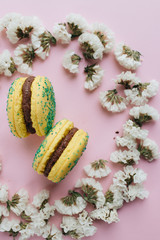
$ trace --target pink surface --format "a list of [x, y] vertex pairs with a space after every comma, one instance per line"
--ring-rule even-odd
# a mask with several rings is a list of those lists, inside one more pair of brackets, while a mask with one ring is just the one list
[[[2, 158], [3, 166], [2, 172], [0, 175], [0, 182], [8, 184], [10, 191], [10, 196], [22, 187], [28, 190], [31, 197], [43, 188], [49, 189], [51, 193], [51, 203], [65, 195], [70, 188], [71, 190], [78, 179], [85, 176], [83, 172], [83, 166], [92, 161], [101, 158], [108, 159], [112, 151], [116, 148], [114, 139], [116, 130], [122, 132], [122, 125], [128, 117], [128, 109], [124, 113], [116, 114], [110, 114], [103, 110], [99, 103], [99, 92], [113, 88], [114, 86], [112, 79], [123, 70], [116, 62], [112, 53], [105, 57], [101, 63], [101, 67], [105, 69], [105, 75], [101, 86], [93, 92], [89, 94], [83, 87], [84, 81], [84, 77], [83, 69], [86, 64], [83, 59], [80, 65], [80, 73], [74, 78], [64, 70], [61, 65], [62, 59], [64, 54], [67, 49], [73, 49], [80, 53], [77, 41], [73, 41], [67, 48], [60, 45], [52, 48], [49, 58], [43, 62], [37, 59], [34, 64], [33, 69], [33, 74], [47, 76], [51, 81], [54, 87], [55, 91], [57, 107], [55, 123], [65, 117], [73, 121], [77, 127], [81, 128], [87, 131], [90, 137], [87, 149], [79, 162], [72, 172], [67, 176], [65, 180], [58, 184], [54, 184], [43, 177], [35, 173], [32, 168], [32, 163], [35, 152], [43, 139], [35, 135], [29, 137], [25, 139], [18, 139], [11, 134], [8, 125], [6, 113], [6, 105], [8, 90], [13, 80], [22, 75], [17, 73], [11, 78], [1, 77], [0, 82], [0, 153]], [[159, 45], [160, 41], [159, 24], [160, 20], [159, 9], [160, 5], [158, 0], [139, 1], [139, 0], [132, 1], [124, 0], [115, 1], [97, 0], [71, 0], [65, 1], [61, 0], [57, 1], [50, 0], [40, 1], [20, 1], [18, 0], [10, 1], [5, 0], [1, 5], [0, 12], [0, 17], [10, 12], [17, 12], [27, 15], [35, 15], [40, 18], [48, 30], [52, 31], [52, 27], [55, 22], [61, 22], [65, 21], [65, 16], [71, 12], [80, 13], [87, 19], [89, 23], [96, 22], [102, 22], [109, 26], [116, 34], [116, 42], [124, 41], [130, 46], [142, 53], [144, 61], [137, 72], [138, 76], [144, 81], [148, 81], [154, 78], [159, 80], [160, 76], [159, 57]], [[159, 188], [160, 176], [160, 163], [158, 160], [150, 163], [141, 160], [139, 166], [148, 174], [148, 178], [144, 186], [149, 190], [150, 194], [148, 199], [143, 201], [137, 200], [124, 206], [119, 212], [120, 222], [116, 224], [109, 225], [100, 221], [95, 223], [98, 228], [97, 233], [89, 239], [95, 240], [100, 239], [124, 240], [128, 239], [133, 240], [159, 240], [160, 230], [159, 226], [160, 220], [160, 192]], [[160, 142], [159, 131], [160, 124], [157, 122], [144, 125], [150, 130], [149, 137], [159, 143]], [[1, 38], [0, 51], [7, 48], [13, 51], [14, 47], [7, 39], [3, 32], [0, 37]], [[149, 103], [160, 111], [160, 96], [159, 94]], [[105, 192], [112, 180], [112, 173], [110, 176], [101, 181]], [[57, 226], [60, 221], [60, 217], [57, 213], [53, 220]], [[109, 163], [113, 173], [120, 167]], [[5, 234], [0, 233], [0, 239], [6, 240], [10, 238]], [[68, 236], [63, 239], [70, 239]], [[34, 237], [35, 240], [40, 238]]]

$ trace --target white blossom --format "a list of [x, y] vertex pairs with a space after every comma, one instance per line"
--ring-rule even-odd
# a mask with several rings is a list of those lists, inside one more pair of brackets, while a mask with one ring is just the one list
[[18, 64], [17, 68], [17, 71], [21, 73], [25, 73], [30, 74], [32, 73], [32, 64], [35, 57], [34, 49], [33, 48], [32, 44], [28, 43], [30, 44], [25, 45], [23, 44], [17, 45], [19, 46], [15, 49], [14, 53], [15, 57], [14, 55], [14, 61], [17, 66]]
[[93, 187], [94, 188], [98, 191], [103, 191], [102, 185], [97, 181], [95, 179], [91, 178], [81, 178], [83, 179], [79, 179], [76, 184], [75, 187], [76, 188], [80, 188], [84, 185], [88, 185]]
[[120, 163], [124, 165], [131, 165], [138, 164], [138, 163], [140, 159], [140, 152], [138, 150], [134, 149], [130, 150], [126, 150], [122, 151], [121, 150], [115, 151], [111, 153], [110, 160], [115, 163]]
[[89, 213], [85, 210], [83, 210], [83, 212], [79, 214], [78, 218], [78, 222], [82, 225], [88, 226], [92, 224], [93, 221], [88, 214]]
[[140, 184], [144, 182], [147, 178], [147, 174], [141, 169], [139, 168], [135, 168], [137, 169], [133, 169], [134, 174], [133, 172], [132, 176], [133, 174], [133, 181], [136, 185], [136, 183]]
[[42, 190], [37, 194], [34, 196], [32, 204], [37, 208], [40, 208], [42, 204], [44, 201], [49, 199], [49, 191], [44, 189]]
[[[138, 168], [134, 168], [131, 166], [127, 166], [126, 168], [125, 166], [122, 172], [121, 170], [115, 173], [113, 180], [113, 186], [117, 188], [122, 194], [123, 198], [124, 201], [128, 202], [134, 200], [138, 195], [140, 199], [142, 199], [146, 196], [147, 198], [147, 191], [145, 190], [141, 191], [144, 192], [142, 193], [139, 192], [139, 195], [137, 194], [134, 198], [134, 192], [132, 192], [136, 190], [137, 187], [137, 192], [140, 184], [141, 186], [141, 190], [142, 190], [143, 186], [142, 183], [146, 180], [147, 176], [147, 175], [143, 170]], [[136, 186], [133, 188], [129, 186], [131, 186]], [[144, 193], [144, 195], [142, 194]]]
[[87, 204], [85, 200], [82, 198], [80, 194], [74, 191], [69, 191], [69, 195], [60, 199], [55, 201], [55, 207], [58, 212], [62, 214], [68, 215], [72, 215], [77, 214], [81, 212], [85, 209]]
[[96, 231], [96, 227], [92, 226], [92, 220], [86, 211], [84, 210], [77, 218], [68, 216], [65, 216], [63, 217], [61, 225], [60, 225], [64, 233], [71, 236], [71, 237], [76, 239], [80, 239], [83, 237], [93, 236], [94, 235]]
[[118, 222], [119, 221], [118, 214], [116, 209], [110, 209], [106, 206], [103, 207], [95, 210], [93, 210], [90, 214], [91, 218], [95, 219], [99, 219], [105, 221], [103, 222], [108, 222], [106, 223], [110, 224], [114, 222]]
[[71, 40], [71, 34], [67, 32], [66, 24], [58, 23], [56, 23], [53, 28], [53, 34], [56, 40], [61, 42], [63, 44], [69, 44]]
[[101, 42], [99, 38], [94, 34], [86, 32], [82, 34], [81, 34], [78, 39], [80, 45], [82, 49], [84, 55], [86, 59], [102, 59], [103, 55], [104, 47]]
[[7, 28], [10, 23], [16, 21], [18, 21], [16, 20], [22, 17], [22, 15], [14, 12], [11, 13], [9, 13], [5, 15], [5, 16], [0, 19], [0, 31], [1, 31], [6, 28]]
[[0, 202], [5, 203], [7, 202], [8, 198], [8, 187], [5, 183], [5, 185], [0, 184]]
[[84, 87], [86, 89], [91, 91], [97, 88], [101, 83], [104, 73], [104, 70], [98, 65], [94, 64], [86, 67], [85, 68], [84, 72], [87, 73], [87, 76], [85, 80]]
[[160, 156], [159, 148], [155, 141], [152, 140], [148, 138], [146, 138], [143, 142], [142, 140], [138, 148], [138, 149], [140, 152], [141, 156], [145, 159], [150, 162], [154, 160], [154, 159], [158, 159]]
[[154, 108], [150, 106], [147, 104], [143, 105], [145, 106], [132, 107], [134, 108], [130, 109], [129, 115], [133, 117], [134, 118], [134, 122], [140, 126], [142, 126], [142, 124], [151, 120], [159, 120], [159, 115], [158, 111]]
[[34, 50], [36, 55], [42, 59], [45, 60], [45, 58], [49, 56], [49, 55], [51, 44], [56, 44], [56, 40], [49, 31], [48, 31], [43, 27], [42, 26], [40, 27], [35, 29], [32, 34], [31, 36], [31, 40], [33, 47]]
[[51, 229], [51, 228], [50, 224], [47, 224], [43, 227], [41, 235], [44, 239], [48, 239], [46, 238], [52, 236], [50, 235]]
[[24, 208], [24, 212], [27, 216], [31, 217], [32, 220], [32, 216], [33, 216], [37, 215], [38, 211], [37, 208], [36, 208], [31, 204], [27, 204], [25, 210]]
[[133, 149], [137, 148], [137, 143], [134, 137], [133, 139], [130, 135], [128, 135], [121, 137], [117, 136], [116, 139], [116, 145], [119, 147], [127, 147], [129, 149]]
[[92, 23], [91, 29], [92, 33], [96, 34], [98, 36], [104, 47], [104, 53], [107, 53], [111, 51], [114, 45], [114, 33], [106, 26], [102, 23], [94, 23], [93, 25]]
[[121, 189], [122, 191], [123, 187], [122, 189], [116, 186], [118, 185], [114, 184], [111, 184], [108, 190], [105, 195], [105, 206], [107, 206], [109, 210], [110, 209], [118, 209], [122, 207], [123, 205], [124, 200], [123, 199], [123, 195]]
[[141, 82], [139, 78], [135, 76], [137, 75], [136, 74], [131, 72], [132, 71], [128, 71], [124, 72], [120, 73], [122, 74], [117, 75], [115, 80], [114, 80], [116, 84], [120, 84], [124, 86], [126, 88], [130, 88], [131, 86], [139, 84]]
[[51, 205], [48, 203], [46, 203], [44, 207], [40, 210], [40, 212], [43, 216], [43, 219], [47, 220], [52, 216], [54, 216], [55, 206]]
[[2, 205], [0, 205], [0, 217], [5, 216], [3, 217], [8, 217], [9, 216], [9, 212], [6, 206]]
[[12, 198], [11, 205], [10, 203], [10, 208], [12, 211], [13, 212], [18, 216], [24, 211], [28, 203], [29, 197], [28, 192], [24, 189], [20, 189]]
[[67, 234], [67, 232], [76, 230], [78, 224], [78, 220], [74, 217], [68, 216], [63, 216], [62, 222], [60, 226], [63, 230], [65, 234], [66, 232]]
[[63, 58], [63, 60], [62, 64], [65, 69], [69, 70], [69, 72], [74, 73], [78, 73], [79, 69], [78, 70], [79, 66], [79, 63], [81, 59], [81, 57], [76, 54], [75, 53], [74, 51], [70, 50], [66, 52]]
[[[33, 229], [35, 235], [36, 234], [37, 236], [41, 236], [44, 232], [43, 229], [46, 225], [46, 222], [44, 218], [44, 214], [42, 212], [38, 212], [38, 214], [33, 216], [32, 217], [32, 222], [30, 224], [31, 229]], [[47, 218], [46, 220], [48, 220]]]
[[98, 208], [102, 207], [103, 206], [105, 202], [105, 198], [103, 193], [103, 189], [100, 183], [94, 179], [92, 178], [83, 178], [78, 180], [75, 186], [75, 188], [81, 188], [84, 193], [84, 199], [88, 202], [92, 204]]
[[100, 102], [103, 107], [109, 111], [114, 112], [114, 113], [117, 112], [121, 112], [125, 110], [126, 108], [127, 102], [125, 98], [117, 94], [117, 90], [115, 88], [114, 90], [110, 90], [102, 92], [100, 92]]
[[5, 76], [10, 76], [15, 72], [16, 68], [15, 64], [12, 57], [11, 56], [10, 52], [7, 49], [3, 51], [0, 55], [0, 74], [4, 73]]
[[53, 224], [52, 225], [50, 234], [51, 240], [63, 240], [62, 236], [62, 232]]
[[108, 176], [111, 171], [111, 170], [106, 164], [107, 161], [101, 159], [97, 161], [95, 161], [93, 162], [88, 165], [87, 164], [84, 168], [84, 170], [87, 175], [87, 176], [96, 178], [100, 178]]
[[144, 187], [142, 184], [138, 184], [134, 185], [130, 185], [129, 188], [128, 192], [129, 200], [130, 201], [132, 201], [136, 199], [137, 198], [141, 199], [142, 201], [144, 198], [148, 198], [149, 193]]
[[116, 59], [119, 63], [119, 64], [127, 69], [131, 70], [135, 70], [141, 65], [141, 61], [140, 58], [141, 54], [137, 51], [129, 49], [131, 48], [127, 46], [123, 43], [119, 43], [119, 45], [118, 43], [115, 49], [115, 52], [114, 52]]
[[15, 232], [19, 232], [20, 228], [20, 224], [19, 220], [16, 219], [10, 220], [7, 218], [3, 218], [1, 223], [0, 226], [0, 232], [10, 232], [8, 231], [13, 230]]
[[145, 140], [143, 139], [147, 138], [148, 132], [148, 130], [144, 130], [142, 129], [135, 123], [131, 120], [128, 120], [123, 126], [123, 132], [124, 136], [129, 136], [135, 139], [140, 139]]
[[8, 24], [6, 33], [8, 38], [10, 42], [14, 44], [18, 42], [20, 40], [24, 38], [29, 38], [30, 34], [33, 30], [33, 29], [38, 28], [40, 24], [39, 23], [39, 19], [36, 17], [24, 16], [20, 16], [15, 19]]
[[124, 168], [122, 172], [121, 170], [115, 173], [113, 180], [113, 184], [119, 183], [119, 186], [124, 183], [124, 184], [129, 185], [133, 183], [139, 183], [137, 184], [142, 183], [146, 180], [147, 176], [147, 175], [142, 169], [136, 168], [131, 167], [133, 166], [127, 166], [125, 167]]
[[34, 230], [33, 225], [34, 224], [30, 223], [28, 224], [24, 227], [19, 230], [21, 231], [19, 231], [21, 235], [20, 234], [19, 240], [24, 240], [28, 239], [32, 236], [34, 235]]
[[141, 83], [140, 83], [132, 87], [134, 88], [130, 89], [125, 89], [124, 92], [126, 96], [128, 101], [133, 105], [143, 105], [147, 103], [148, 102], [148, 98], [150, 98], [156, 95], [158, 91], [159, 85], [158, 81], [154, 80], [149, 81], [151, 82]]
[[86, 20], [79, 14], [76, 14], [72, 13], [68, 15], [67, 14], [66, 20], [69, 28], [72, 34], [72, 37], [74, 37], [78, 36], [84, 32], [88, 30], [89, 26]]
[[1, 223], [0, 226], [0, 232], [7, 232], [11, 230], [12, 225], [11, 220], [10, 222], [8, 218], [3, 218]]

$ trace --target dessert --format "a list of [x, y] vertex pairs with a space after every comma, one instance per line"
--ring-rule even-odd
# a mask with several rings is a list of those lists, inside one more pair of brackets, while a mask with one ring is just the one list
[[33, 164], [33, 168], [40, 174], [44, 174], [48, 179], [54, 182], [60, 182], [69, 172], [76, 164], [82, 153], [85, 149], [88, 141], [88, 134], [81, 129], [75, 128], [73, 122], [66, 119], [63, 119], [57, 123], [49, 133], [36, 152]]
[[28, 76], [30, 77], [20, 78], [16, 79], [12, 84], [9, 90], [7, 106], [7, 110], [9, 125], [12, 133], [17, 137], [22, 138], [26, 137], [30, 134], [34, 134], [35, 133], [39, 136], [43, 136], [47, 134], [52, 127], [54, 119], [55, 113], [55, 100], [53, 88], [50, 81], [45, 77], [39, 76], [33, 77], [35, 76]]

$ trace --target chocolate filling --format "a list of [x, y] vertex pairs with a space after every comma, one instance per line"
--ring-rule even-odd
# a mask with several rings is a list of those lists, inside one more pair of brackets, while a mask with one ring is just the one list
[[47, 177], [49, 174], [49, 173], [54, 165], [61, 155], [67, 146], [74, 135], [78, 130], [77, 128], [72, 128], [69, 132], [62, 140], [56, 149], [52, 154], [47, 163], [44, 171], [44, 175]]
[[36, 132], [34, 128], [32, 127], [31, 112], [31, 88], [32, 82], [33, 82], [35, 78], [34, 76], [31, 76], [27, 78], [26, 79], [23, 85], [22, 90], [22, 108], [24, 116], [24, 118], [27, 130], [29, 133], [34, 134]]

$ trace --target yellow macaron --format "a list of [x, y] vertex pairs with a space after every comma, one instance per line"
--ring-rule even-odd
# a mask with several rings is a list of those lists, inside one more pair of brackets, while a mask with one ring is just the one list
[[9, 124], [12, 133], [16, 136], [22, 138], [26, 137], [30, 134], [36, 133], [38, 136], [42, 136], [46, 135], [52, 127], [55, 115], [55, 97], [52, 85], [47, 77], [39, 76], [34, 77], [33, 75], [29, 77], [21, 78], [16, 79], [12, 84], [9, 90], [7, 105], [7, 112]]
[[40, 174], [44, 174], [48, 179], [56, 183], [61, 181], [69, 172], [76, 164], [86, 147], [88, 140], [88, 135], [84, 130], [75, 128], [73, 122], [66, 119], [63, 119], [56, 124], [50, 131], [42, 143], [37, 151], [33, 162], [33, 166], [34, 170]]

